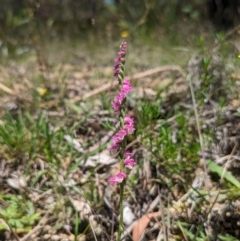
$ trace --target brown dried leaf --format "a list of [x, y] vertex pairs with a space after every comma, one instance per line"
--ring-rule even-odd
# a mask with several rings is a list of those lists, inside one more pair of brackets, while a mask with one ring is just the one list
[[151, 219], [152, 218], [156, 218], [160, 216], [160, 212], [153, 212], [155, 213], [150, 213], [146, 214], [139, 219], [135, 224], [132, 231], [132, 237], [133, 241], [139, 241], [141, 238], [144, 231], [148, 225]]

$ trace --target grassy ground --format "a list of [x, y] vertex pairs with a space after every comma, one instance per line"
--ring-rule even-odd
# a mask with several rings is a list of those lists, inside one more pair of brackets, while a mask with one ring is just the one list
[[[39, 43], [34, 49], [13, 58], [2, 58], [0, 69], [0, 96], [1, 100], [0, 121], [0, 240], [114, 240], [118, 225], [119, 192], [118, 188], [110, 186], [107, 181], [117, 167], [116, 160], [108, 154], [107, 148], [111, 137], [117, 129], [118, 123], [116, 116], [111, 109], [111, 102], [118, 89], [109, 85], [115, 81], [112, 75], [113, 60], [116, 54], [120, 42], [107, 40], [102, 42], [88, 35], [87, 40]], [[128, 113], [136, 118], [137, 130], [128, 140], [128, 145], [138, 163], [137, 167], [131, 172], [124, 195], [125, 203], [138, 221], [126, 227], [125, 240], [140, 240], [139, 236], [143, 235], [142, 240], [239, 240], [240, 235], [239, 194], [239, 163], [239, 65], [238, 50], [235, 43], [239, 37], [234, 34], [225, 40], [223, 35], [207, 40], [202, 37], [192, 37], [191, 41], [185, 40], [174, 43], [167, 39], [150, 40], [146, 38], [128, 40], [129, 44], [126, 67], [126, 73], [132, 81], [134, 88], [128, 104]]]

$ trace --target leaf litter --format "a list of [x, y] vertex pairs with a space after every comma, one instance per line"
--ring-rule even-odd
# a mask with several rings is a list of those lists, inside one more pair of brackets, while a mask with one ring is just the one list
[[[1, 66], [1, 72], [5, 79], [12, 79], [13, 86], [1, 80], [1, 126], [5, 123], [4, 115], [7, 110], [15, 119], [18, 114], [28, 112], [37, 120], [40, 107], [45, 116], [46, 127], [52, 125], [53, 129], [39, 134], [44, 135], [43, 141], [36, 143], [41, 147], [37, 152], [25, 153], [21, 156], [11, 156], [11, 151], [6, 155], [7, 147], [3, 148], [5, 155], [1, 150], [0, 191], [0, 212], [18, 210], [13, 222], [9, 213], [5, 215], [5, 220], [1, 217], [1, 222], [7, 221], [15, 229], [1, 228], [0, 240], [70, 240], [94, 240], [94, 236], [101, 240], [113, 240], [117, 231], [119, 200], [118, 187], [111, 187], [107, 182], [109, 176], [118, 169], [114, 157], [104, 150], [115, 131], [106, 129], [102, 122], [113, 119], [110, 111], [102, 112], [101, 94], [107, 93], [106, 102], [110, 101], [116, 84], [101, 78], [95, 79], [92, 70], [95, 66], [83, 66], [81, 70], [71, 63], [61, 64], [54, 67], [48, 66], [48, 74], [39, 69], [36, 59], [32, 59], [26, 67], [16, 65], [8, 67]], [[201, 80], [206, 73], [204, 66], [204, 60], [200, 58], [193, 71], [190, 66], [167, 65], [142, 72], [138, 70], [130, 78], [135, 81], [135, 92], [132, 97], [133, 106], [129, 106], [129, 112], [138, 110], [138, 104], [142, 101], [156, 101], [160, 95], [161, 102], [160, 111], [151, 124], [146, 125], [143, 133], [138, 138], [134, 136], [128, 140], [128, 147], [133, 150], [135, 158], [141, 161], [142, 169], [134, 168], [130, 176], [130, 182], [126, 191], [125, 230], [123, 240], [163, 240], [164, 236], [174, 240], [184, 237], [191, 240], [191, 235], [199, 233], [195, 225], [200, 225], [205, 234], [216, 238], [218, 234], [240, 237], [239, 227], [240, 217], [238, 213], [239, 203], [236, 192], [239, 184], [238, 166], [239, 152], [231, 153], [235, 145], [239, 146], [238, 105], [231, 105], [236, 99], [224, 91], [223, 78], [231, 79], [219, 60], [212, 61], [207, 68], [208, 75], [212, 75], [213, 82], [206, 86]], [[206, 130], [215, 130], [212, 134], [213, 141], [204, 147], [204, 156], [198, 155], [197, 165], [180, 173], [170, 172], [166, 163], [171, 163], [171, 157], [167, 161], [165, 156], [156, 156], [157, 151], [163, 153], [160, 146], [169, 144], [165, 140], [156, 144], [151, 142], [146, 134], [151, 133], [151, 138], [158, 139], [159, 130], [164, 130], [166, 124], [178, 132], [179, 120], [173, 109], [183, 111], [189, 118], [188, 126], [197, 135], [194, 117], [188, 114], [192, 111], [191, 97], [185, 73], [191, 72], [200, 77], [192, 82], [197, 95], [199, 117], [202, 122], [202, 134], [207, 137]], [[57, 133], [59, 128], [66, 134], [49, 144], [44, 139]], [[217, 108], [220, 94], [228, 100], [222, 109]], [[181, 149], [173, 163], [181, 162], [185, 152]], [[208, 174], [203, 170], [202, 162], [208, 158]], [[54, 150], [59, 143], [64, 146], [57, 154]], [[178, 143], [178, 139], [172, 135], [170, 141]], [[32, 222], [26, 223], [20, 218], [27, 217]], [[107, 79], [111, 79], [108, 68], [106, 68]], [[27, 205], [32, 211], [25, 209], [20, 205]], [[201, 103], [202, 95], [205, 102]], [[30, 76], [30, 71], [36, 75]], [[54, 153], [49, 153], [52, 147]]]

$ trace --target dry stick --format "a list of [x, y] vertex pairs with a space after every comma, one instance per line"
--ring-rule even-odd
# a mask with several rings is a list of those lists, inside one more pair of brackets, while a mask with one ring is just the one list
[[91, 220], [89, 218], [89, 223], [94, 237], [94, 240], [97, 241], [96, 233], [95, 233]]
[[[83, 152], [86, 154], [90, 152], [92, 152], [96, 150], [102, 145], [103, 145], [109, 141], [113, 135], [114, 135], [115, 131], [109, 131], [104, 137], [100, 139], [97, 143], [90, 147], [85, 151]], [[119, 123], [116, 124], [116, 130], [119, 126]]]
[[217, 163], [218, 164], [223, 164], [223, 162], [227, 161], [227, 163], [230, 157], [231, 159], [231, 163], [233, 160], [237, 160], [240, 161], [240, 157], [236, 155], [233, 155], [229, 154], [231, 155], [227, 155], [220, 158], [218, 158]]
[[13, 94], [15, 92], [3, 84], [1, 82], [0, 84], [0, 89], [1, 89], [7, 93], [9, 94]]
[[43, 227], [41, 226], [43, 225], [39, 224], [36, 226], [28, 233], [22, 238], [18, 241], [25, 241], [29, 239], [27, 238], [31, 238], [29, 237], [36, 232], [41, 228]]
[[20, 241], [27, 241], [31, 235], [38, 231], [41, 228], [46, 224], [48, 220], [47, 218], [48, 214], [52, 212], [52, 208], [51, 210], [48, 210], [39, 222], [32, 230], [23, 237], [20, 239], [17, 240]]
[[226, 34], [223, 39], [225, 41], [226, 40], [232, 35], [236, 33], [240, 30], [240, 24], [238, 25], [231, 30], [229, 30]]
[[236, 143], [233, 148], [225, 165], [224, 164], [224, 168], [221, 176], [220, 183], [221, 183], [224, 176], [227, 170], [227, 167], [232, 157], [235, 153], [236, 152], [236, 148], [238, 147], [237, 143]]
[[[165, 65], [167, 66], [163, 66], [152, 69], [142, 72], [130, 76], [126, 76], [125, 78], [131, 80], [142, 78], [156, 74], [161, 72], [170, 71], [178, 71], [182, 73], [182, 69], [180, 66], [174, 65]], [[118, 82], [113, 82], [115, 83], [109, 82], [107, 83], [102, 85], [101, 87], [94, 90], [89, 93], [86, 94], [81, 97], [82, 96], [78, 96], [70, 100], [73, 103], [77, 102], [81, 100], [84, 100], [100, 93], [108, 90], [114, 87], [118, 86]]]
[[201, 153], [203, 159], [203, 163], [205, 175], [207, 175], [207, 168], [205, 159], [204, 154], [204, 147], [202, 135], [200, 125], [198, 113], [196, 104], [194, 91], [193, 88], [191, 79], [190, 74], [188, 74], [187, 79], [187, 80], [189, 84], [192, 100], [194, 112], [197, 128], [199, 140], [200, 143]]
[[2, 218], [5, 222], [9, 228], [14, 237], [17, 241], [20, 241], [20, 239], [16, 233], [14, 231], [11, 226], [3, 215], [0, 213], [0, 218]]
[[[198, 113], [195, 99], [195, 95], [194, 92], [191, 77], [189, 73], [187, 76], [187, 80], [189, 84], [192, 100], [194, 111], [194, 113], [196, 121], [197, 128], [199, 139], [201, 151], [201, 157], [202, 155], [204, 169], [205, 177], [207, 177], [207, 167], [205, 158], [204, 153], [204, 147], [202, 135], [200, 125]], [[208, 187], [208, 192], [210, 191]], [[205, 180], [204, 181], [205, 183]]]
[[164, 241], [168, 241], [168, 232], [166, 226], [167, 226], [164, 219], [164, 209], [162, 201], [161, 196], [160, 188], [158, 186], [158, 191], [159, 201], [160, 211], [162, 215], [162, 219], [161, 219], [163, 227], [163, 229]]
[[223, 42], [228, 40], [226, 39], [229, 39], [233, 34], [237, 33], [240, 29], [240, 24], [238, 25], [234, 28], [231, 30], [229, 30], [223, 38], [222, 41], [219, 43], [217, 45], [213, 50], [213, 52], [217, 51], [220, 47], [221, 46], [221, 42]]

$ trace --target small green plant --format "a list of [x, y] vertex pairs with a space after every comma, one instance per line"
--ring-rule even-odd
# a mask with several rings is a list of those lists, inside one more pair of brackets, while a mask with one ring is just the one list
[[28, 142], [29, 144], [31, 138], [31, 134], [28, 129], [27, 129], [23, 120], [22, 114], [20, 114], [15, 118], [9, 114], [7, 114], [4, 119], [3, 124], [0, 125], [0, 141], [1, 147], [0, 151], [3, 155], [12, 156], [21, 156], [25, 154], [28, 148]]
[[36, 212], [34, 205], [30, 200], [25, 200], [22, 196], [18, 196], [10, 194], [4, 195], [0, 193], [0, 200], [1, 200], [5, 203], [5, 207], [3, 208], [2, 209], [0, 204], [0, 213], [1, 217], [0, 218], [4, 218], [4, 221], [5, 219], [7, 223], [1, 222], [0, 225], [0, 232], [4, 230], [9, 230], [9, 225], [14, 231], [28, 232], [33, 228], [34, 224], [38, 221], [41, 214], [40, 212]]
[[50, 124], [41, 113], [35, 120], [27, 113], [23, 115], [22, 113], [18, 113], [15, 117], [8, 113], [3, 120], [3, 124], [0, 125], [0, 145], [1, 143], [0, 153], [4, 156], [8, 157], [8, 159], [12, 159], [16, 158], [21, 159], [27, 156], [29, 160], [33, 160], [36, 156], [40, 155], [44, 155], [46, 161], [55, 165], [59, 165], [60, 161], [56, 154], [57, 153], [64, 155], [69, 151], [71, 147], [63, 145], [64, 137], [64, 132], [61, 128], [57, 131], [54, 131]]

